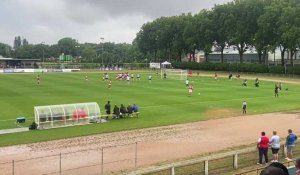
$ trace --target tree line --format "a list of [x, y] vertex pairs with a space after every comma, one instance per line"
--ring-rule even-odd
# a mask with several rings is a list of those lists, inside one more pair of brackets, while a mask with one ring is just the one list
[[78, 43], [76, 39], [70, 38], [68, 37], [60, 39], [57, 43], [58, 44], [48, 45], [44, 43], [36, 44], [29, 44], [27, 40], [17, 36], [14, 41], [14, 46], [13, 48], [7, 44], [0, 43], [0, 55], [4, 57], [9, 57], [23, 59], [39, 59], [42, 61], [46, 61], [50, 62], [53, 61], [57, 61], [59, 57], [62, 53], [65, 55], [70, 55], [75, 58], [76, 61], [81, 62], [95, 63], [114, 64], [132, 62], [141, 62], [138, 59], [142, 57], [141, 53], [131, 44], [123, 43], [119, 44], [108, 42], [98, 44], [90, 43]]
[[195, 53], [198, 49], [204, 51], [205, 59], [212, 51], [212, 47], [216, 48], [221, 54], [220, 59], [222, 64], [224, 60], [223, 52], [226, 47], [235, 46], [239, 52], [240, 62], [243, 63], [243, 56], [246, 50], [251, 48], [255, 48], [258, 54], [260, 64], [264, 64], [263, 60], [266, 56], [268, 52], [275, 52], [276, 47], [281, 49], [281, 64], [285, 65], [285, 53], [289, 51], [289, 60], [293, 66], [293, 58], [300, 45], [300, 0], [235, 0], [221, 5], [216, 5], [211, 9], [206, 9], [194, 14], [190, 13], [177, 16], [163, 17], [154, 20], [143, 25], [131, 44], [123, 43], [119, 44], [108, 42], [98, 44], [92, 43], [78, 43], [76, 39], [67, 37], [59, 40], [56, 44], [48, 45], [44, 43], [36, 44], [29, 44], [27, 40], [20, 37], [15, 37], [13, 48], [6, 44], [0, 42], [0, 54], [4, 57], [8, 57], [28, 59], [42, 59], [47, 61], [56, 60], [62, 53], [75, 57], [77, 61], [84, 62], [111, 64], [134, 62], [145, 62], [154, 61], [156, 62], [168, 60], [174, 62], [181, 62], [183, 56], [190, 54], [191, 58], [190, 61], [195, 61]]
[[195, 61], [195, 50], [203, 50], [206, 58], [212, 51], [212, 45], [221, 52], [221, 63], [224, 62], [223, 52], [225, 47], [231, 46], [235, 46], [238, 51], [240, 59], [240, 63], [243, 63], [243, 56], [246, 50], [251, 48], [255, 48], [258, 54], [259, 59], [259, 63], [263, 64], [262, 60], [268, 52], [275, 52], [275, 49], [279, 47], [281, 51], [281, 61], [284, 66], [285, 52], [289, 52], [289, 59], [293, 66], [293, 57], [295, 53], [300, 46], [300, 0], [236, 0], [222, 5], [217, 5], [213, 8], [208, 10], [203, 10], [196, 14], [183, 14], [179, 16], [166, 17], [162, 17], [143, 25], [137, 35], [134, 41], [142, 53], [151, 55], [156, 62], [162, 59], [167, 59], [171, 61], [181, 61], [182, 54], [192, 54], [192, 59], [189, 61]]

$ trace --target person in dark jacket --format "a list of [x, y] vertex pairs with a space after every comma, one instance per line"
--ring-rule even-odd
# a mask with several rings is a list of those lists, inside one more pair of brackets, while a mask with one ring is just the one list
[[118, 119], [120, 115], [120, 111], [118, 106], [116, 104], [113, 110], [114, 112], [113, 111], [114, 117], [112, 118], [117, 118]]
[[122, 104], [121, 103], [120, 112], [120, 117], [125, 117], [127, 112], [126, 109], [126, 107]]

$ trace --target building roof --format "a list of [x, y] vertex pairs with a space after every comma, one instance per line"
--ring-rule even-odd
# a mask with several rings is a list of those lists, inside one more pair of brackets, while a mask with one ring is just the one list
[[0, 56], [0, 61], [40, 61], [40, 59], [24, 59], [10, 58], [1, 58]]

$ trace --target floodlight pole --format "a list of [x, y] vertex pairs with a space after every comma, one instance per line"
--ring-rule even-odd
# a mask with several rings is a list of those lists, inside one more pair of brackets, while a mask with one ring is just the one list
[[46, 42], [42, 42], [41, 44], [42, 46], [42, 61], [44, 64], [44, 43]]
[[100, 45], [102, 45], [102, 49], [100, 50], [102, 50], [101, 55], [102, 65], [103, 67], [103, 58], [104, 46], [103, 47], [104, 41], [103, 43], [104, 39], [102, 36], [100, 39], [102, 44]]

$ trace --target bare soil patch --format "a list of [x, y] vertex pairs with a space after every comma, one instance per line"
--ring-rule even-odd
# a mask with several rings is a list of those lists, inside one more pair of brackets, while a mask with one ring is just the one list
[[[13, 160], [17, 161], [15, 164], [15, 174], [45, 174], [59, 171], [59, 154], [62, 153], [62, 166], [63, 174], [92, 174], [101, 173], [101, 163], [102, 159], [101, 148], [105, 146], [103, 155], [104, 164], [103, 174], [111, 174], [125, 169], [130, 170], [135, 169], [135, 160], [138, 167], [143, 167], [156, 164], [163, 162], [168, 162], [193, 156], [209, 153], [226, 149], [232, 147], [251, 144], [255, 142], [259, 136], [261, 131], [265, 131], [270, 136], [273, 130], [277, 130], [281, 137], [285, 137], [289, 128], [293, 129], [297, 135], [300, 133], [300, 123], [299, 112], [283, 112], [279, 113], [275, 113], [255, 115], [249, 115], [237, 117], [227, 118], [184, 124], [119, 132], [67, 139], [46, 142], [1, 148], [0, 153], [0, 162], [10, 162]], [[4, 174], [8, 174], [11, 169], [11, 164], [2, 165]], [[21, 161], [16, 160], [30, 159], [35, 157], [44, 157], [31, 160]], [[217, 110], [217, 112], [231, 112], [222, 110]], [[135, 152], [137, 149], [137, 159], [135, 159]], [[214, 114], [210, 110], [208, 113]], [[138, 142], [137, 146], [134, 142]], [[45, 156], [55, 155], [50, 157]]]

